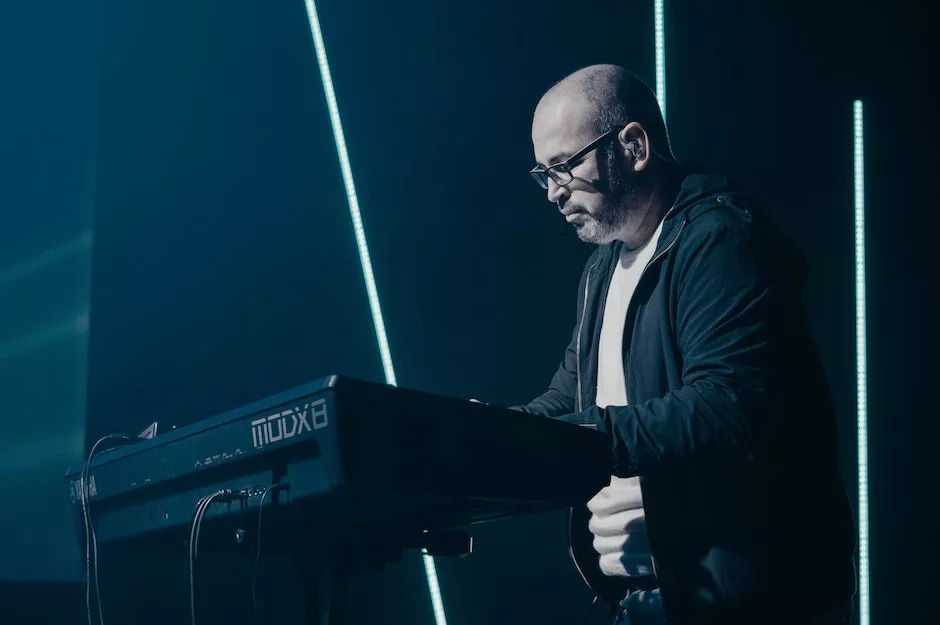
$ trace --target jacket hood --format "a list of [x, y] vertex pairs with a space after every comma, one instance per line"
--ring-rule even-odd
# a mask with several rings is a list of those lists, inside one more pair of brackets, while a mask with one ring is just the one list
[[727, 176], [706, 172], [698, 167], [682, 165], [677, 173], [678, 187], [672, 209], [667, 214], [664, 224], [663, 239], [669, 240], [682, 223], [691, 222], [713, 211], [733, 208], [747, 212], [749, 220], [764, 231], [769, 245], [775, 245], [779, 260], [789, 265], [794, 274], [801, 283], [806, 281], [809, 271], [808, 264], [799, 247], [775, 222], [751, 192]]
[[694, 166], [685, 165], [680, 167], [677, 174], [679, 186], [673, 205], [670, 216], [681, 215], [687, 219], [694, 219], [703, 213], [717, 208], [721, 208], [721, 204], [727, 199], [735, 198], [737, 205], [746, 195], [745, 189], [725, 175], [708, 173]]

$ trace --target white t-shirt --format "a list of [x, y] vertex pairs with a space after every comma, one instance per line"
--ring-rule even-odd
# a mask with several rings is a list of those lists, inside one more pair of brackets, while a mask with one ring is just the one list
[[595, 404], [600, 407], [628, 405], [622, 346], [627, 309], [642, 273], [654, 253], [662, 228], [662, 221], [649, 242], [634, 250], [624, 249], [613, 275], [609, 288], [602, 320], [599, 348], [597, 389]]
[[[603, 315], [599, 346], [596, 405], [601, 408], [627, 405], [626, 376], [623, 359], [623, 341], [627, 310], [642, 273], [654, 253], [663, 225], [661, 221], [650, 241], [635, 250], [624, 249], [611, 279]], [[621, 478], [611, 475], [611, 484], [606, 489], [606, 494], [616, 497], [618, 492], [625, 493], [639, 488], [639, 477]], [[653, 567], [651, 555], [632, 552], [631, 560], [636, 561], [638, 557], [644, 562], [648, 559], [648, 564], [640, 564], [638, 568], [644, 574]], [[624, 532], [624, 541], [628, 538]]]

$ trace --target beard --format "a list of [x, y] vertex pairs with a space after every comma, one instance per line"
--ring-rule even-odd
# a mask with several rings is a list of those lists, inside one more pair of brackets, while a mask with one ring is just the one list
[[577, 236], [581, 241], [600, 245], [612, 243], [627, 226], [637, 209], [638, 200], [642, 187], [635, 174], [629, 174], [620, 167], [618, 155], [614, 149], [608, 148], [604, 158], [599, 161], [599, 181], [592, 183], [601, 193], [603, 198], [593, 211], [589, 212], [583, 205], [573, 204], [574, 208], [583, 212], [585, 216], [584, 223], [575, 225]]

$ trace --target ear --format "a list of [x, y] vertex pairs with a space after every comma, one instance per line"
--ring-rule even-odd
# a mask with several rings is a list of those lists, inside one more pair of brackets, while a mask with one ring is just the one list
[[648, 136], [642, 125], [637, 122], [631, 122], [622, 129], [618, 134], [618, 139], [622, 150], [626, 158], [630, 168], [635, 172], [640, 172], [648, 166], [651, 153]]

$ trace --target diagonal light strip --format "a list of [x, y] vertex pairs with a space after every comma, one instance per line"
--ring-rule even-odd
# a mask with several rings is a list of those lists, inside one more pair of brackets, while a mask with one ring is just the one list
[[310, 0], [305, 0], [311, 30], [317, 55], [319, 68], [324, 89], [346, 192], [371, 310], [386, 380], [390, 385], [397, 385], [369, 252], [359, 206], [343, 131], [322, 35], [314, 2]]
[[[373, 320], [386, 380], [388, 384], [395, 386], [397, 384], [365, 234], [337, 103], [316, 7], [314, 0], [305, 0], [310, 28], [316, 51], [320, 73], [325, 94], [347, 196]], [[424, 551], [423, 558], [435, 619], [437, 625], [446, 625], [446, 621], [440, 589], [433, 558]]]

